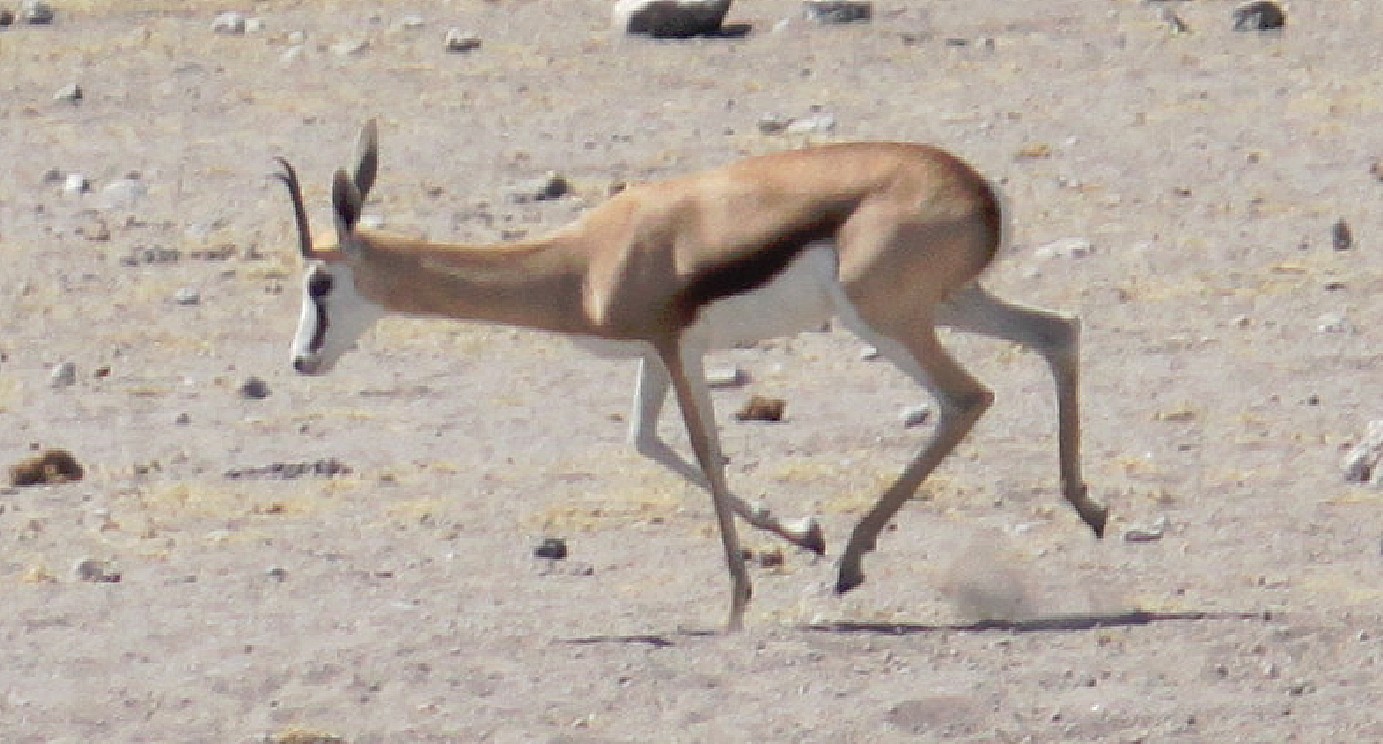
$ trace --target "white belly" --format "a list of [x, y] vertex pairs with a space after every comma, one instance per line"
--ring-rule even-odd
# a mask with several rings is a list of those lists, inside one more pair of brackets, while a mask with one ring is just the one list
[[[834, 297], [841, 296], [832, 289], [837, 281], [838, 260], [833, 243], [824, 242], [811, 245], [768, 283], [752, 291], [723, 298], [703, 308], [684, 335], [684, 343], [703, 350], [725, 349], [766, 339], [790, 336], [806, 330], [818, 329], [837, 314]], [[578, 346], [606, 357], [639, 357], [647, 355], [651, 350], [648, 344], [641, 342], [619, 342], [585, 338], [575, 339]]]

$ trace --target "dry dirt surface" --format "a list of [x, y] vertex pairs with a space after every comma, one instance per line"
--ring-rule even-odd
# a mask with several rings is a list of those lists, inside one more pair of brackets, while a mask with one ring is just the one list
[[[48, 447], [70, 450], [85, 471], [80, 481], [0, 492], [0, 740], [7, 742], [1020, 742], [1358, 742], [1383, 740], [1383, 491], [1341, 479], [1340, 456], [1383, 411], [1383, 181], [1383, 15], [1375, 1], [1293, 2], [1282, 33], [1234, 33], [1229, 0], [1158, 3], [1106, 0], [878, 2], [872, 22], [827, 27], [802, 21], [796, 0], [740, 0], [730, 13], [741, 34], [666, 43], [611, 34], [607, 3], [588, 0], [298, 1], [57, 0], [53, 24], [0, 28], [0, 443], [5, 467]], [[711, 364], [742, 366], [750, 382], [715, 394], [735, 490], [788, 516], [818, 515], [831, 546], [823, 560], [747, 534], [757, 558], [746, 632], [720, 634], [729, 591], [707, 496], [623, 443], [633, 365], [588, 357], [556, 337], [460, 323], [387, 320], [328, 378], [296, 378], [286, 363], [300, 298], [291, 209], [270, 172], [277, 154], [297, 163], [321, 237], [330, 238], [326, 187], [367, 116], [380, 119], [383, 163], [367, 216], [398, 232], [475, 243], [549, 230], [598, 202], [616, 182], [652, 180], [815, 141], [896, 139], [938, 143], [973, 162], [1006, 192], [1013, 237], [985, 282], [1006, 297], [1077, 312], [1083, 319], [1085, 457], [1092, 491], [1113, 506], [1109, 537], [1097, 542], [1062, 503], [1056, 484], [1052, 386], [1039, 359], [994, 342], [947, 337], [999, 402], [867, 557], [868, 583], [842, 598], [831, 595], [834, 561], [852, 524], [928, 435], [897, 418], [924, 395], [844, 332], [826, 331], [717, 355]], [[754, 393], [788, 401], [783, 423], [736, 421], [731, 414]], [[563, 199], [523, 203], [512, 195], [552, 170], [575, 186]], [[229, 9], [255, 20], [244, 34], [213, 34], [212, 19]], [[479, 37], [478, 48], [449, 53], [442, 42], [451, 27]], [[566, 560], [534, 557], [544, 538], [566, 539]], [[685, 452], [680, 423], [669, 409], [663, 434]], [[772, 117], [807, 121], [791, 133], [759, 125]], [[65, 362], [76, 372], [71, 386], [50, 382]], [[54, 100], [75, 83], [81, 100]]]

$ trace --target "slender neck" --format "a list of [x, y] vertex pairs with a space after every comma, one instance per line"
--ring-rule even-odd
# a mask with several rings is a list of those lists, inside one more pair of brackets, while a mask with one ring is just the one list
[[474, 320], [573, 334], [595, 333], [581, 302], [587, 263], [578, 242], [560, 233], [531, 242], [482, 246], [439, 244], [360, 231], [357, 235], [362, 252], [354, 270], [358, 292], [392, 312], [408, 315]]

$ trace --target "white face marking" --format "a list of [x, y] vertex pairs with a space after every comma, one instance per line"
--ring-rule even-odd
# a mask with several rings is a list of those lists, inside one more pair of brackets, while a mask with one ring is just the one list
[[357, 292], [351, 267], [341, 262], [314, 262], [305, 273], [302, 309], [298, 330], [293, 345], [293, 366], [300, 374], [319, 375], [329, 372], [340, 358], [384, 313], [383, 309]]

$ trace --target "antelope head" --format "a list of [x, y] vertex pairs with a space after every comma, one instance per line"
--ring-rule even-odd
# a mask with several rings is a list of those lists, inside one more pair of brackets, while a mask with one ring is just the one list
[[357, 290], [356, 279], [364, 249], [362, 240], [356, 231], [364, 200], [374, 182], [378, 164], [376, 123], [370, 119], [360, 132], [353, 177], [342, 168], [335, 173], [332, 196], [337, 245], [314, 246], [299, 181], [294, 169], [285, 158], [276, 158], [283, 170], [275, 175], [288, 189], [294, 210], [301, 254], [305, 263], [302, 310], [292, 352], [292, 365], [297, 372], [306, 375], [320, 375], [329, 372], [335, 364], [386, 311]]

